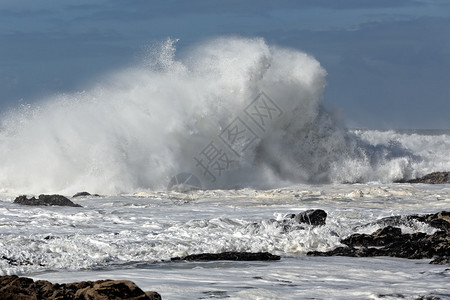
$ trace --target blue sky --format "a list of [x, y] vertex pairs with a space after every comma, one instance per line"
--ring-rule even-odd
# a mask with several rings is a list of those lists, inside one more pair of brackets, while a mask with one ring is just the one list
[[314, 56], [328, 72], [324, 102], [340, 112], [348, 127], [385, 128], [450, 128], [450, 0], [307, 0], [303, 1], [285, 0], [273, 1], [201, 0], [185, 1], [179, 0], [159, 1], [137, 0], [133, 1], [117, 0], [39, 0], [1, 0], [0, 5], [0, 110], [35, 101], [49, 94], [82, 90], [104, 74], [135, 63], [146, 47], [157, 41], [162, 41], [169, 37], [180, 39], [178, 46], [180, 51], [206, 38], [224, 35], [260, 36], [270, 43], [302, 50]]

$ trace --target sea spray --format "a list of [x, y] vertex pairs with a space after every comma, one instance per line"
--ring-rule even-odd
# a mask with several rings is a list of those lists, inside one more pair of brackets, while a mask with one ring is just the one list
[[[164, 189], [173, 177], [180, 173], [188, 173], [198, 178], [203, 188], [223, 188], [250, 187], [267, 188], [299, 182], [328, 182], [389, 181], [414, 176], [415, 166], [425, 166], [430, 169], [437, 164], [427, 160], [426, 153], [416, 154], [395, 141], [374, 145], [359, 135], [345, 130], [331, 113], [323, 108], [321, 101], [326, 72], [314, 58], [302, 52], [269, 45], [261, 38], [228, 37], [211, 40], [200, 44], [182, 57], [176, 57], [175, 41], [169, 39], [158, 47], [154, 47], [139, 66], [116, 72], [94, 87], [80, 93], [56, 95], [46, 100], [5, 113], [2, 119], [0, 137], [0, 188], [18, 192], [61, 192], [70, 193], [82, 190], [110, 194], [125, 193], [145, 189]], [[447, 169], [450, 163], [444, 160], [438, 167]], [[449, 151], [447, 138], [444, 150]]]

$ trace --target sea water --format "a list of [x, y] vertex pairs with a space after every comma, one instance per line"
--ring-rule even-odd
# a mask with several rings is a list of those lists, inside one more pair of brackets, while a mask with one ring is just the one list
[[[428, 265], [429, 260], [412, 260], [385, 258], [308, 257], [307, 251], [327, 251], [341, 245], [340, 240], [354, 233], [370, 233], [380, 228], [370, 222], [386, 216], [437, 212], [450, 208], [450, 185], [399, 184], [394, 181], [414, 178], [435, 171], [450, 171], [450, 134], [449, 130], [417, 131], [346, 129], [338, 116], [321, 104], [326, 72], [312, 56], [295, 50], [269, 45], [261, 38], [226, 37], [201, 43], [180, 55], [176, 54], [176, 41], [170, 39], [150, 51], [141, 64], [116, 72], [78, 93], [58, 95], [2, 113], [0, 124], [0, 273], [21, 275], [58, 282], [67, 282], [108, 278], [134, 280], [143, 290], [156, 290], [166, 299], [232, 298], [236, 299], [369, 298], [413, 298], [423, 296], [450, 297], [448, 266]], [[279, 262], [171, 262], [169, 258], [199, 253], [224, 251], [266, 251], [282, 256]], [[101, 195], [72, 199], [83, 208], [18, 206], [12, 202], [18, 195], [61, 194], [70, 196], [82, 190]], [[311, 208], [324, 209], [328, 214], [326, 226], [282, 226], [285, 216]], [[425, 224], [414, 223], [400, 227], [404, 233], [418, 232], [433, 233], [435, 229]]]
[[[182, 193], [172, 192], [153, 192], [114, 196], [73, 198], [84, 208], [60, 207], [30, 207], [13, 204], [14, 195], [1, 195], [1, 234], [0, 247], [1, 255], [16, 260], [13, 264], [4, 259], [0, 259], [1, 274], [15, 274], [62, 283], [84, 280], [113, 279], [125, 279], [135, 281], [142, 289], [158, 291], [166, 299], [198, 299], [221, 298], [244, 299], [325, 299], [329, 298], [378, 299], [412, 298], [423, 296], [450, 297], [450, 271], [447, 265], [429, 265], [430, 259], [416, 260], [382, 257], [372, 258], [320, 257], [305, 256], [308, 251], [327, 251], [341, 245], [339, 240], [353, 233], [370, 233], [380, 228], [380, 224], [365, 225], [383, 217], [416, 213], [431, 213], [450, 208], [450, 185], [381, 184], [367, 184], [299, 185], [271, 190], [213, 190]], [[219, 253], [225, 251], [245, 251], [252, 252], [267, 251], [281, 256], [281, 261], [265, 262], [171, 262], [169, 258], [205, 252]], [[323, 208], [328, 214], [325, 226], [308, 226], [286, 228], [281, 223], [287, 214], [295, 213], [313, 208]], [[436, 229], [418, 222], [400, 227], [403, 233], [420, 232], [431, 234]]]

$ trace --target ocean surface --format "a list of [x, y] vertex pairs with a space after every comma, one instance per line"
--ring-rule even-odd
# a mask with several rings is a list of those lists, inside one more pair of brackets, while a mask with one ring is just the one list
[[[450, 268], [446, 265], [429, 265], [429, 259], [416, 260], [382, 257], [372, 258], [310, 257], [305, 254], [313, 250], [327, 251], [341, 245], [338, 240], [354, 233], [370, 233], [380, 228], [380, 225], [361, 226], [383, 217], [419, 213], [431, 213], [450, 208], [450, 185], [398, 184], [359, 184], [299, 185], [269, 190], [257, 190], [253, 189], [196, 191], [184, 193], [172, 192], [143, 192], [128, 195], [74, 198], [73, 202], [81, 204], [84, 208], [62, 207], [30, 207], [13, 204], [15, 195], [1, 194], [0, 199], [0, 256], [15, 260], [13, 264], [0, 258], [0, 274], [15, 274], [62, 283], [84, 280], [113, 279], [125, 279], [135, 281], [142, 289], [158, 291], [165, 299], [202, 299], [219, 298], [242, 299], [379, 299], [416, 298], [422, 296], [433, 296], [445, 299], [450, 297]], [[225, 251], [267, 251], [281, 256], [281, 261], [265, 262], [170, 262], [171, 257], [207, 252], [220, 252]], [[329, 214], [325, 226], [308, 226], [287, 228], [279, 223], [288, 214], [312, 208], [322, 208]], [[427, 225], [417, 223], [401, 228], [403, 233], [420, 232], [433, 233], [435, 229]]]
[[[450, 185], [399, 184], [395, 181], [416, 178], [435, 171], [450, 171], [450, 130], [385, 130], [347, 129], [339, 116], [322, 104], [322, 92], [326, 85], [326, 72], [312, 56], [295, 50], [269, 45], [262, 39], [227, 37], [201, 43], [180, 55], [176, 54], [176, 41], [170, 39], [152, 48], [141, 63], [107, 76], [78, 93], [56, 95], [1, 113], [0, 121], [0, 274], [15, 274], [57, 282], [105, 279], [127, 279], [136, 282], [142, 289], [158, 291], [165, 299], [391, 299], [427, 296], [450, 298], [450, 271], [448, 266], [430, 265], [429, 261], [388, 258], [307, 257], [306, 253], [313, 250], [326, 251], [341, 245], [339, 240], [355, 233], [373, 233], [380, 225], [362, 226], [386, 216], [439, 212], [450, 208]], [[171, 257], [207, 252], [265, 251], [282, 256], [281, 260], [272, 262], [170, 262]], [[61, 194], [70, 197], [81, 190], [101, 195], [71, 199], [84, 207], [30, 207], [13, 204], [18, 195]], [[324, 209], [328, 214], [326, 226], [281, 226], [285, 216], [312, 208]], [[434, 228], [417, 222], [401, 228], [403, 232], [434, 232]]]

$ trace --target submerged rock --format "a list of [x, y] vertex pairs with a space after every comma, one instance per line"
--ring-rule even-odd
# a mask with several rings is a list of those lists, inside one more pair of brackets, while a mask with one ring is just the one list
[[144, 292], [131, 281], [123, 280], [113, 280], [85, 281], [76, 283], [58, 284], [53, 284], [47, 281], [40, 280], [35, 282], [30, 278], [14, 276], [0, 276], [0, 299], [21, 299], [25, 300], [44, 299], [72, 299], [83, 300], [87, 299], [98, 300], [117, 300], [121, 299], [138, 300], [158, 300], [162, 297], [156, 292]]
[[[449, 232], [450, 220], [448, 211], [443, 211], [435, 214], [423, 215], [414, 215], [402, 217], [407, 220], [416, 220], [422, 222], [427, 223], [436, 228], [441, 229], [433, 234], [429, 235], [420, 232], [409, 234], [402, 234], [401, 229], [397, 227], [389, 226], [380, 229], [371, 234], [354, 234], [340, 241], [348, 247], [339, 247], [333, 250], [325, 252], [316, 251], [307, 253], [307, 255], [314, 256], [342, 256], [361, 257], [386, 256], [415, 259], [430, 258], [435, 258], [431, 263], [438, 264], [443, 264], [450, 263], [448, 257], [450, 253], [450, 239]], [[394, 220], [400, 220], [403, 218], [395, 218]]]
[[35, 197], [33, 197], [29, 199], [24, 195], [17, 197], [14, 201], [14, 203], [22, 205], [41, 206], [63, 206], [78, 207], [82, 207], [81, 205], [73, 203], [72, 201], [65, 197], [61, 195], [48, 195], [40, 194], [37, 200]]
[[434, 172], [423, 176], [423, 177], [410, 180], [402, 181], [398, 181], [401, 183], [416, 183], [437, 184], [443, 184], [450, 183], [450, 172]]
[[274, 255], [267, 252], [260, 252], [256, 253], [248, 252], [224, 252], [220, 253], [206, 253], [189, 255], [182, 258], [179, 257], [171, 258], [171, 261], [185, 260], [188, 261], [220, 261], [224, 260], [235, 261], [267, 261], [280, 260], [280, 256]]

